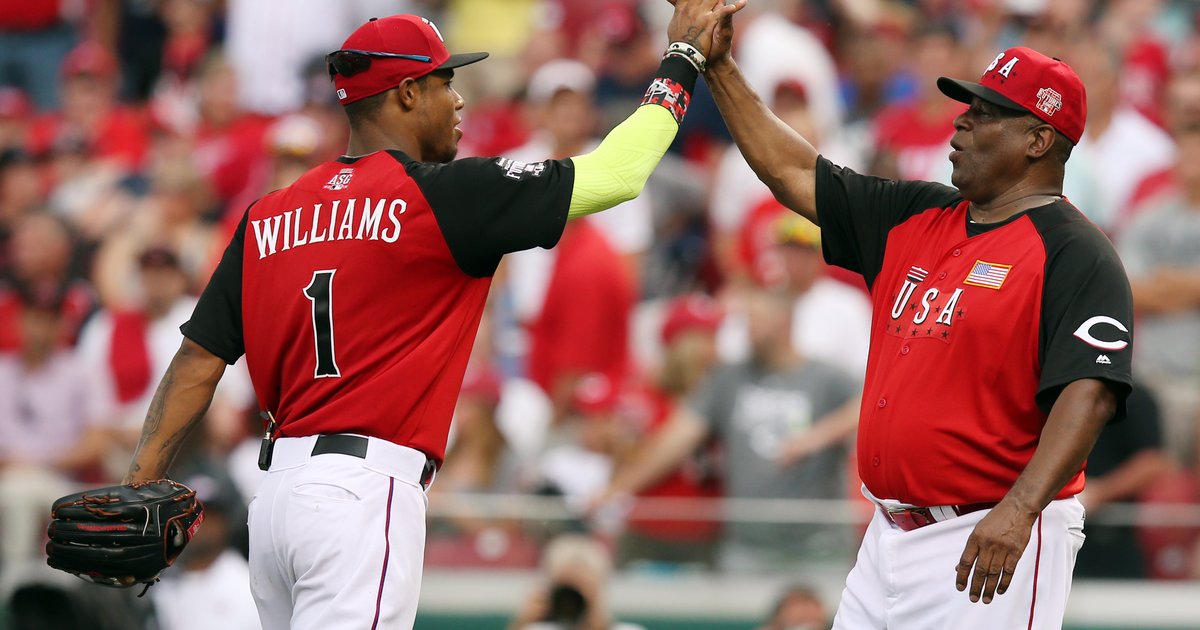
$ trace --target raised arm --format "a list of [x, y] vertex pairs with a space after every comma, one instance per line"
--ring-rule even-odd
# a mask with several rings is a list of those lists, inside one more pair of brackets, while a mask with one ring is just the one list
[[[575, 168], [575, 178], [568, 218], [573, 219], [607, 209], [638, 196], [652, 172], [673, 141], [686, 110], [703, 58], [709, 54], [716, 25], [745, 6], [747, 0], [739, 0], [727, 6], [720, 0], [696, 0], [680, 4], [668, 27], [668, 42], [686, 44], [686, 48], [669, 50], [640, 107], [610, 132], [596, 149], [587, 154], [571, 158]], [[698, 52], [698, 57], [686, 55], [687, 47]]]
[[[808, 141], [777, 117], [750, 86], [730, 55], [733, 33], [733, 21], [730, 15], [724, 15], [714, 30], [712, 46], [704, 76], [724, 120], [742, 154], [759, 179], [767, 185], [780, 203], [818, 224], [815, 203], [815, 177], [818, 152]], [[679, 0], [675, 3], [677, 19], [688, 5], [695, 4], [696, 0]]]
[[163, 478], [186, 436], [203, 416], [212, 400], [217, 385], [226, 367], [225, 361], [186, 337], [160, 382], [147, 413], [141, 437], [125, 479], [125, 483]]

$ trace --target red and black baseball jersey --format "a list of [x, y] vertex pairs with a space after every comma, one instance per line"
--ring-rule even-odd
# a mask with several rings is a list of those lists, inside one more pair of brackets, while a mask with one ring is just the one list
[[[1001, 500], [1034, 454], [1048, 413], [1060, 392], [1068, 383], [1085, 378], [1100, 379], [1115, 391], [1121, 416], [1131, 384], [1132, 299], [1128, 279], [1110, 241], [1072, 205], [1063, 199], [1022, 212], [999, 224], [971, 223], [967, 203], [957, 190], [934, 183], [886, 180], [861, 175], [819, 159], [815, 192], [826, 261], [862, 273], [871, 291], [873, 306], [872, 334], [858, 437], [858, 462], [861, 478], [874, 495], [918, 505], [962, 504]], [[1069, 482], [1057, 497], [1070, 497], [1084, 488], [1082, 469]]]
[[274, 411], [282, 437], [329, 433], [356, 433], [381, 438], [422, 451], [441, 462], [451, 418], [494, 271], [504, 253], [557, 243], [566, 222], [575, 175], [570, 160], [523, 163], [501, 158], [471, 158], [444, 164], [420, 163], [395, 150], [342, 159], [315, 167], [290, 186], [263, 197], [248, 209], [192, 317], [181, 329], [186, 336], [231, 364], [244, 353], [261, 408]]

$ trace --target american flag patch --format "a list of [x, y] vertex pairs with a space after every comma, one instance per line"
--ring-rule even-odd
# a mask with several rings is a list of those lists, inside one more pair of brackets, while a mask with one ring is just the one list
[[977, 260], [963, 283], [969, 285], [985, 287], [998, 290], [1000, 289], [1013, 265], [1006, 265], [981, 261]]
[[907, 279], [913, 283], [918, 284], [926, 278], [929, 272], [924, 269], [914, 265], [910, 269], [907, 275]]

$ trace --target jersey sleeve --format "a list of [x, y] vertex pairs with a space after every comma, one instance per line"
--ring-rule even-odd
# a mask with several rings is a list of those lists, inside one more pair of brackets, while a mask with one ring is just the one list
[[550, 160], [528, 163], [500, 157], [463, 159], [444, 164], [415, 164], [410, 171], [432, 208], [456, 262], [469, 276], [484, 277], [492, 275], [504, 254], [536, 247], [551, 248], [558, 242], [566, 223], [574, 178], [573, 164], [568, 160]]
[[870, 287], [882, 267], [887, 236], [890, 230], [912, 216], [928, 209], [949, 207], [961, 200], [961, 194], [955, 189], [932, 182], [893, 180], [861, 175], [847, 168], [836, 165], [821, 156], [817, 161], [815, 187], [817, 212], [822, 234], [822, 248], [827, 262], [862, 274]]
[[190, 319], [180, 327], [182, 334], [232, 366], [245, 352], [242, 319], [242, 275], [245, 235], [249, 208], [236, 229], [234, 234], [208, 284], [202, 293]]
[[1118, 399], [1117, 419], [1124, 416], [1125, 400], [1131, 388], [1133, 306], [1130, 285], [1123, 266], [1110, 242], [1094, 227], [1081, 219], [1044, 234], [1047, 256], [1040, 338], [1041, 374], [1036, 402], [1047, 414], [1063, 388], [1074, 381], [1087, 378], [1100, 379], [1112, 388]]

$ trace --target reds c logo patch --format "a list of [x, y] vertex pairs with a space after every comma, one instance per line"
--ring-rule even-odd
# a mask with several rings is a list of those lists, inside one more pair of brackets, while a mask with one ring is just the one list
[[1128, 346], [1128, 342], [1123, 340], [1107, 341], [1099, 339], [1092, 334], [1092, 330], [1099, 324], [1108, 324], [1123, 333], [1129, 332], [1126, 326], [1114, 318], [1106, 316], [1094, 316], [1083, 322], [1073, 334], [1087, 344], [1099, 349], [1112, 351], [1121, 350]]

